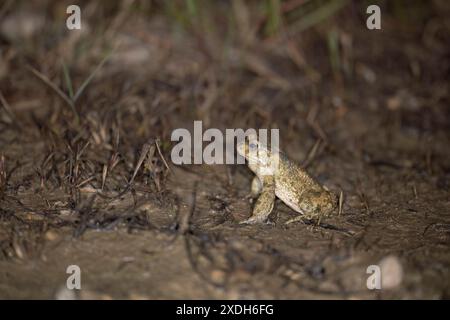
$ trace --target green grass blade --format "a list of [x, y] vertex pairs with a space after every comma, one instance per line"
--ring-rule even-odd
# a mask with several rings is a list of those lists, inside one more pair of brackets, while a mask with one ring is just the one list
[[315, 10], [302, 17], [299, 21], [294, 24], [290, 28], [292, 32], [301, 32], [315, 25], [333, 15], [347, 4], [347, 0], [332, 0], [325, 4], [321, 5]]
[[110, 53], [106, 55], [89, 76], [83, 83], [77, 91], [73, 98], [73, 102], [76, 102], [80, 96], [81, 96], [85, 89], [89, 84], [92, 80], [96, 74], [102, 67], [105, 64], [112, 54], [112, 50]]
[[72, 83], [69, 71], [67, 67], [67, 66], [64, 61], [62, 63], [64, 76], [67, 88], [69, 92], [69, 96], [73, 101], [73, 96], [74, 96]]
[[267, 14], [268, 20], [266, 25], [265, 32], [267, 35], [271, 35], [275, 34], [278, 30], [280, 26], [281, 22], [281, 5], [280, 0], [267, 0]]

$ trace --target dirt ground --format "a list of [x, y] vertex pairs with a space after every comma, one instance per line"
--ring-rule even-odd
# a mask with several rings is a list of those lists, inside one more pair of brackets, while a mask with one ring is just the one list
[[[197, 1], [144, 1], [78, 2], [82, 13], [82, 30], [66, 30], [66, 7], [72, 3], [61, 1], [5, 1], [0, 7], [0, 299], [52, 299], [66, 297], [92, 299], [450, 299], [450, 134], [449, 81], [450, 6], [447, 1], [381, 1], [382, 30], [367, 30], [364, 1], [281, 1], [281, 23], [261, 2], [236, 0], [196, 6]], [[193, 127], [193, 120], [201, 120], [205, 128], [280, 128], [280, 147], [322, 183], [343, 199], [342, 211], [325, 220], [284, 224], [296, 214], [278, 199], [267, 225], [239, 225], [252, 211], [248, 196], [252, 174], [245, 165], [174, 165], [170, 160], [172, 130]], [[65, 290], [68, 265], [80, 266], [82, 288], [74, 294]], [[366, 285], [369, 265], [381, 266], [382, 290], [369, 290]]]

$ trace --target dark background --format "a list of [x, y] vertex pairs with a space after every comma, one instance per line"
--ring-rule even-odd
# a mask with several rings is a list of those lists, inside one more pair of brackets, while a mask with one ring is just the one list
[[[448, 96], [450, 7], [447, 1], [320, 1], [316, 0], [218, 1], [80, 1], [82, 30], [69, 31], [66, 27], [68, 1], [1, 1], [0, 6], [0, 298], [158, 299], [163, 298], [273, 299], [322, 298], [356, 299], [391, 298], [448, 298], [450, 293], [450, 198], [450, 113]], [[175, 128], [191, 128], [194, 120], [202, 120], [205, 128], [280, 128], [280, 145], [287, 155], [343, 199], [343, 211], [320, 223], [305, 221], [287, 226], [283, 224], [296, 214], [278, 200], [268, 225], [241, 226], [237, 223], [250, 215], [251, 205], [247, 197], [252, 175], [245, 166], [175, 166], [170, 163], [171, 133]], [[78, 264], [82, 271], [82, 290], [75, 293], [65, 289], [67, 265]], [[383, 268], [383, 290], [367, 290], [367, 266], [375, 264]], [[366, 7], [377, 3], [381, 9], [381, 30], [366, 29]]]

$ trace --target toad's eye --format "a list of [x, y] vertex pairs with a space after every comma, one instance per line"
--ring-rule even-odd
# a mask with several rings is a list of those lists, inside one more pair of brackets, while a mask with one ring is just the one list
[[257, 145], [254, 143], [250, 143], [249, 147], [251, 148], [249, 149], [256, 149]]

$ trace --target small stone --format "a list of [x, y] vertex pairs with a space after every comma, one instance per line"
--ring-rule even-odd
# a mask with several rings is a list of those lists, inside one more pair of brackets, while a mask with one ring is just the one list
[[139, 293], [130, 293], [129, 295], [129, 299], [132, 300], [148, 300], [151, 299], [147, 296]]
[[58, 300], [75, 300], [77, 299], [76, 294], [74, 290], [70, 290], [66, 287], [61, 287], [57, 292], [55, 295], [55, 299]]
[[83, 300], [111, 300], [113, 299], [110, 295], [94, 291], [86, 289], [82, 289], [81, 291], [80, 289], [80, 299]]
[[49, 241], [53, 241], [57, 239], [58, 238], [58, 234], [55, 232], [51, 230], [50, 230], [45, 233], [45, 239]]
[[382, 289], [392, 289], [400, 285], [402, 281], [403, 277], [403, 268], [400, 261], [396, 256], [391, 255], [382, 259], [379, 264], [381, 271], [381, 284]]
[[225, 281], [226, 275], [224, 271], [220, 270], [213, 270], [211, 273], [211, 280], [216, 283], [221, 283]]

